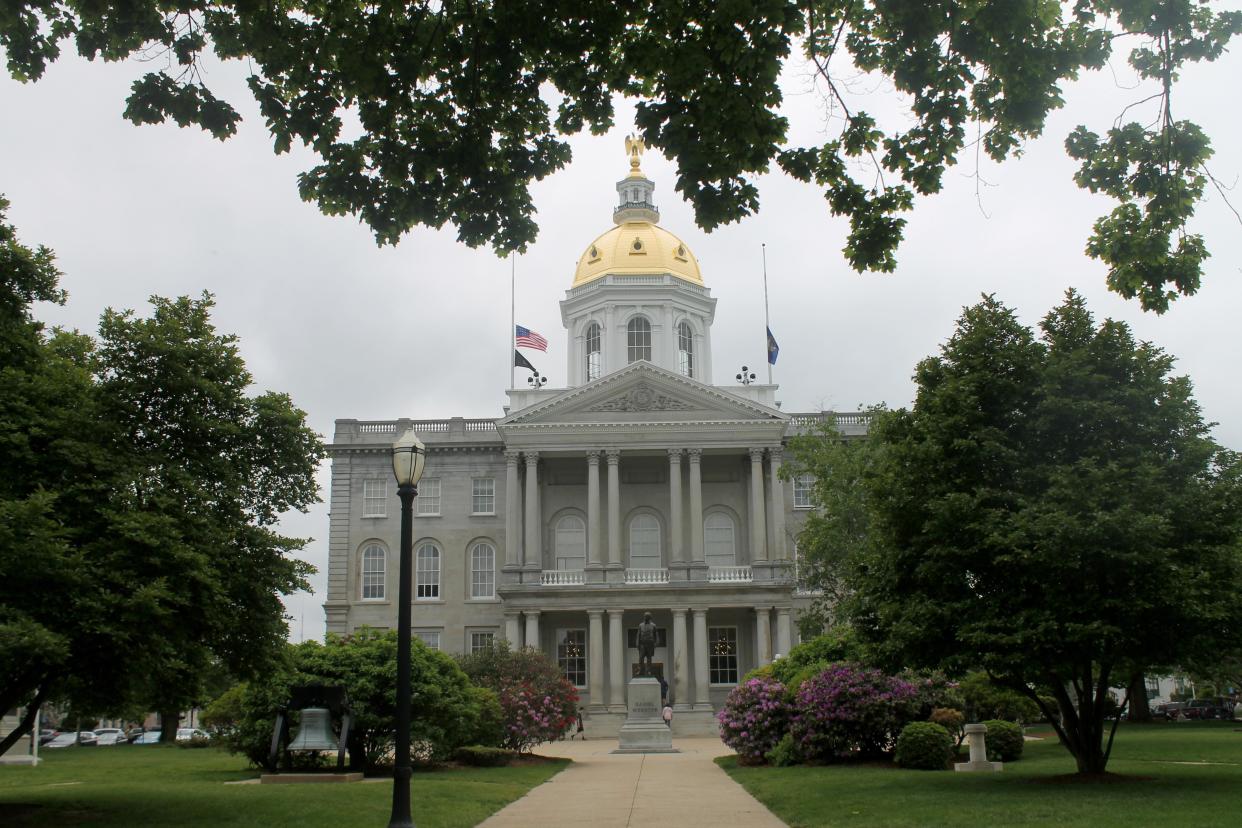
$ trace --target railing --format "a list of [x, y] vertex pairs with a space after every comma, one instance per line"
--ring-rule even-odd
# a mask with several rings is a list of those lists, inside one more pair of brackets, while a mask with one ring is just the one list
[[397, 422], [368, 422], [358, 424], [358, 429], [359, 433], [374, 433], [395, 434], [397, 429]]
[[545, 570], [541, 572], [541, 584], [545, 586], [577, 585], [581, 585], [585, 583], [585, 573], [581, 570]]
[[660, 584], [669, 582], [669, 574], [667, 569], [662, 568], [654, 569], [644, 568], [632, 569], [625, 570], [625, 583], [630, 584]]
[[790, 414], [791, 424], [798, 426], [811, 426], [834, 420], [837, 425], [869, 426], [873, 417], [869, 412], [853, 412], [847, 413], [825, 412]]
[[750, 566], [733, 566], [731, 567], [709, 567], [708, 574], [708, 581], [720, 583], [744, 583], [752, 581], [752, 571]]

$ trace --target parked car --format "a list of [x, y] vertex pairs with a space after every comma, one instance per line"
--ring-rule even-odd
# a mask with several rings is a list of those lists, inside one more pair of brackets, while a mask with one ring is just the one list
[[59, 733], [59, 731], [52, 729], [43, 729], [40, 731], [39, 742], [40, 746], [43, 746], [54, 739]]
[[123, 744], [127, 742], [124, 731], [118, 728], [99, 728], [94, 731], [98, 738], [97, 745], [110, 745]]
[[1194, 699], [1189, 702], [1184, 712], [1186, 719], [1223, 719], [1227, 720], [1233, 718], [1233, 711], [1232, 706], [1227, 699], [1215, 698], [1204, 698], [1200, 699]]
[[75, 732], [69, 731], [61, 733], [47, 743], [44, 747], [51, 749], [68, 747], [76, 745], [87, 746], [93, 746], [97, 744], [97, 735], [92, 731], [85, 731]]
[[138, 745], [142, 745], [159, 744], [161, 737], [161, 732], [158, 730], [151, 730], [142, 733], [132, 740], [131, 744]]
[[176, 741], [188, 741], [195, 738], [208, 739], [209, 735], [204, 731], [198, 728], [178, 728], [176, 735]]

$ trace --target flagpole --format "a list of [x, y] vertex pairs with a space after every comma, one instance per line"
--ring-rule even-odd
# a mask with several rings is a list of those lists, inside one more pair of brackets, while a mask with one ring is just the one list
[[515, 262], [511, 251], [509, 255], [511, 265], [511, 316], [507, 340], [508, 346], [506, 350], [508, 361], [511, 371], [511, 377], [510, 388], [515, 388], [515, 372], [516, 368], [513, 354], [515, 341], [514, 338], [516, 328], [515, 323]]
[[768, 290], [766, 264], [766, 243], [761, 243], [761, 249], [763, 265], [764, 302], [765, 312], [765, 326], [764, 349], [765, 361], [767, 362], [768, 384], [773, 384], [772, 365], [770, 354], [768, 352], [770, 325], [768, 301]]

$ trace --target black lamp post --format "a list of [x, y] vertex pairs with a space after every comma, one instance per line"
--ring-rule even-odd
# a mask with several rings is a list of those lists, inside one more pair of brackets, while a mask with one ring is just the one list
[[411, 605], [412, 521], [413, 501], [417, 494], [417, 483], [421, 477], [425, 462], [425, 447], [411, 428], [392, 447], [392, 460], [401, 506], [400, 554], [399, 572], [397, 710], [396, 745], [392, 807], [389, 828], [414, 828], [411, 812], [410, 787], [411, 773], [410, 754], [411, 660]]

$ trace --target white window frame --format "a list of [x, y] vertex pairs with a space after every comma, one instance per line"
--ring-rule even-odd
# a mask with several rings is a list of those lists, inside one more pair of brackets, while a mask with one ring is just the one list
[[694, 356], [694, 332], [688, 321], [683, 321], [677, 326], [678, 348], [678, 367], [681, 374], [693, 379], [695, 375]]
[[652, 327], [650, 321], [644, 316], [639, 315], [631, 318], [627, 324], [627, 363], [633, 363], [640, 360], [652, 361], [653, 343]]
[[[426, 541], [419, 545], [416, 551], [415, 582], [415, 601], [432, 601], [441, 599], [441, 577], [443, 553], [438, 545], [430, 541]], [[434, 555], [424, 554], [428, 549], [434, 551]], [[424, 562], [434, 561], [434, 568]]]
[[[629, 566], [634, 569], [658, 569], [663, 568], [662, 547], [662, 527], [661, 522], [657, 516], [649, 512], [641, 512], [630, 519], [628, 527], [628, 542]], [[654, 528], [650, 530], [646, 528], [640, 529], [641, 533], [651, 531], [654, 542], [654, 556], [644, 555], [636, 562], [634, 551], [636, 545], [634, 536], [635, 524], [641, 520], [648, 520], [654, 523]]]
[[[360, 555], [359, 582], [359, 599], [365, 601], [386, 601], [386, 586], [387, 552], [382, 545], [372, 542], [365, 545]], [[368, 566], [368, 561], [373, 562], [378, 561], [378, 567]], [[373, 594], [368, 595], [368, 590], [373, 590]], [[379, 554], [370, 554], [374, 552]]]
[[[495, 515], [495, 478], [489, 477], [474, 477], [472, 481], [472, 492], [471, 515]], [[484, 509], [479, 506], [491, 506]]]
[[[553, 534], [553, 550], [555, 558], [555, 566], [558, 571], [579, 571], [584, 570], [587, 556], [587, 535], [585, 522], [579, 515], [569, 514], [561, 517], [556, 523]], [[567, 533], [564, 529], [568, 521], [576, 521], [580, 527], [580, 531], [573, 534], [580, 535], [581, 543], [581, 555], [568, 555], [563, 552], [579, 551], [576, 549], [567, 547], [565, 543]], [[579, 562], [577, 566], [569, 565], [574, 562]]]
[[[709, 567], [730, 567], [737, 566], [737, 528], [736, 523], [730, 515], [721, 511], [717, 511], [707, 514], [704, 518], [703, 534], [705, 553], [705, 561]], [[714, 532], [718, 533], [726, 527], [712, 527], [708, 524], [715, 519], [722, 519], [727, 522], [729, 531], [728, 544], [729, 553], [728, 562], [723, 562], [723, 557], [719, 552], [713, 553], [712, 548]], [[712, 560], [715, 555], [716, 561]]]
[[598, 322], [591, 322], [586, 329], [585, 340], [585, 364], [587, 381], [598, 379], [602, 373], [602, 329]]
[[424, 643], [428, 648], [438, 651], [442, 649], [442, 630], [436, 629], [417, 629], [413, 631], [413, 635]]
[[472, 654], [489, 650], [493, 648], [496, 640], [496, 632], [493, 630], [469, 630], [467, 636], [467, 653]]
[[[708, 627], [709, 667], [709, 682], [711, 686], [735, 686], [738, 682], [739, 669], [738, 642], [738, 628], [734, 626]], [[717, 659], [729, 659], [732, 658], [732, 681], [717, 681], [718, 674], [727, 673], [730, 668], [717, 666]], [[732, 653], [715, 654], [718, 643], [727, 643], [731, 645]], [[717, 633], [726, 632], [723, 641], [719, 639]]]
[[[471, 578], [470, 583], [470, 599], [475, 600], [490, 600], [496, 598], [496, 547], [488, 541], [480, 541], [471, 545], [469, 553]], [[479, 556], [485, 549], [487, 553], [488, 563], [484, 568], [479, 566]], [[486, 586], [486, 590], [480, 590], [482, 586]], [[486, 579], [480, 579], [484, 574]]]
[[792, 501], [794, 509], [809, 509], [814, 507], [812, 498], [815, 481], [814, 476], [808, 473], [794, 475], [793, 482], [793, 494]]
[[[587, 687], [588, 677], [588, 647], [586, 630], [581, 628], [566, 628], [556, 630], [556, 658], [557, 664], [566, 680], [576, 688], [583, 689]], [[579, 684], [576, 679], [580, 674], [582, 680]], [[577, 649], [570, 650], [571, 645]], [[574, 673], [571, 677], [571, 667]], [[572, 635], [574, 641], [569, 640]]]
[[442, 480], [436, 476], [431, 478], [423, 478], [418, 484], [419, 495], [416, 499], [416, 514], [421, 517], [432, 516], [440, 516], [441, 510]]
[[387, 480], [380, 478], [374, 479], [364, 479], [363, 484], [363, 518], [382, 518], [387, 517]]

